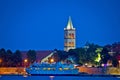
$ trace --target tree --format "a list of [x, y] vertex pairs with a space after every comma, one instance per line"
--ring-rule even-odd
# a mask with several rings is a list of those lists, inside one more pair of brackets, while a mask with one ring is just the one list
[[68, 59], [71, 59], [73, 63], [79, 63], [80, 58], [79, 57], [79, 48], [75, 49], [70, 49], [68, 53]]
[[22, 64], [22, 55], [20, 51], [19, 50], [15, 50], [17, 51], [13, 54], [13, 59], [14, 65], [12, 66], [21, 66]]
[[0, 66], [1, 66], [5, 67], [6, 65], [6, 57], [5, 59], [6, 55], [6, 52], [4, 48], [2, 48], [1, 50], [0, 48], [0, 53], [1, 65]]
[[108, 49], [104, 47], [101, 53], [101, 59], [102, 63], [107, 64], [107, 61], [111, 59], [111, 57], [108, 53]]
[[98, 48], [94, 51], [98, 54], [97, 55], [94, 60], [94, 61], [97, 63], [95, 64], [100, 66], [101, 57], [101, 53], [103, 48]]
[[68, 53], [67, 55], [67, 52], [59, 50], [57, 50], [56, 54], [58, 58], [58, 61], [64, 61], [67, 57]]
[[31, 64], [32, 63], [36, 60], [36, 52], [33, 50], [29, 50], [27, 53], [28, 62]]
[[86, 47], [82, 48], [83, 47], [69, 50], [68, 55], [68, 56], [72, 56], [72, 57], [75, 62], [76, 63], [80, 63], [78, 64], [85, 65], [83, 64], [88, 63], [95, 64], [96, 63], [95, 59], [98, 55], [98, 53], [94, 52], [99, 48], [103, 48], [100, 46], [92, 43], [88, 43], [88, 41], [85, 45], [85, 46]]
[[6, 64], [8, 67], [12, 67], [13, 63], [13, 58], [14, 60], [13, 55], [13, 54], [11, 50], [7, 50], [6, 55]]

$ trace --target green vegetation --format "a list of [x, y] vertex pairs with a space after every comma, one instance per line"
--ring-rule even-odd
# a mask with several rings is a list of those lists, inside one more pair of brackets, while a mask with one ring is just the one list
[[[71, 61], [80, 65], [84, 65], [95, 66], [101, 66], [103, 64], [109, 64], [107, 65], [116, 67], [120, 64], [118, 62], [120, 59], [120, 43], [115, 43], [111, 45], [101, 46], [91, 43], [89, 43], [87, 42], [84, 47], [76, 48], [77, 49], [72, 49], [67, 52], [59, 51], [57, 51], [59, 56], [60, 61], [64, 60], [68, 60], [70, 58]], [[113, 50], [112, 52], [110, 51]]]
[[[69, 62], [76, 63], [80, 65], [91, 66], [98, 66], [96, 67], [103, 65], [101, 64], [106, 64], [110, 66], [118, 67], [118, 66], [120, 63], [120, 43], [115, 43], [111, 45], [100, 46], [92, 43], [89, 43], [87, 42], [84, 47], [76, 48], [77, 49], [72, 49], [67, 52], [59, 50], [54, 50], [54, 55], [53, 55], [48, 59], [50, 63], [53, 58], [55, 62], [64, 61]], [[20, 51], [18, 50], [17, 49], [14, 53], [10, 50], [6, 50], [2, 48], [1, 50], [0, 48], [0, 67], [9, 67], [24, 66], [28, 67], [27, 66], [35, 61], [36, 61], [36, 54], [35, 50], [30, 50], [26, 53], [27, 59], [24, 59]]]

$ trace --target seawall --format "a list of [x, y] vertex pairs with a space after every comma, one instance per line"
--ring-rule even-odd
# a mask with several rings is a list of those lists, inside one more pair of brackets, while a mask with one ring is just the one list
[[89, 67], [77, 67], [79, 68], [79, 72], [81, 72], [89, 74], [107, 74], [116, 75], [120, 75], [120, 68], [112, 67], [103, 68]]
[[25, 68], [21, 67], [0, 67], [0, 74], [21, 74], [19, 75], [23, 74], [26, 74]]
[[[105, 68], [107, 69], [103, 68], [87, 67], [77, 67], [79, 68], [79, 72], [83, 73], [92, 74], [99, 74], [97, 75], [102, 74], [107, 74], [116, 75], [120, 75], [120, 68], [113, 67]], [[20, 74], [21, 75], [26, 74], [25, 68], [23, 67], [0, 67], [0, 74]]]

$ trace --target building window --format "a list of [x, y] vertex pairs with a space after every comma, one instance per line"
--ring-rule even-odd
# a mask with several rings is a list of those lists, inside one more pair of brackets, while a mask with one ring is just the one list
[[74, 42], [71, 42], [71, 45], [74, 46]]
[[64, 37], [67, 38], [67, 34], [65, 34]]
[[73, 32], [71, 36], [72, 36], [73, 39], [74, 37], [74, 33]]
[[69, 42], [69, 46], [71, 46], [71, 42]]
[[69, 38], [71, 38], [71, 33], [69, 33]]

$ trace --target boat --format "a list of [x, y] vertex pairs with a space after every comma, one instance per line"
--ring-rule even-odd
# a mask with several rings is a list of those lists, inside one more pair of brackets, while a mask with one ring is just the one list
[[27, 68], [26, 67], [26, 72], [31, 75], [77, 75], [79, 72], [78, 68], [76, 68], [75, 69], [74, 64], [69, 64], [58, 62], [56, 63], [51, 63], [53, 64], [47, 63], [34, 63]]

